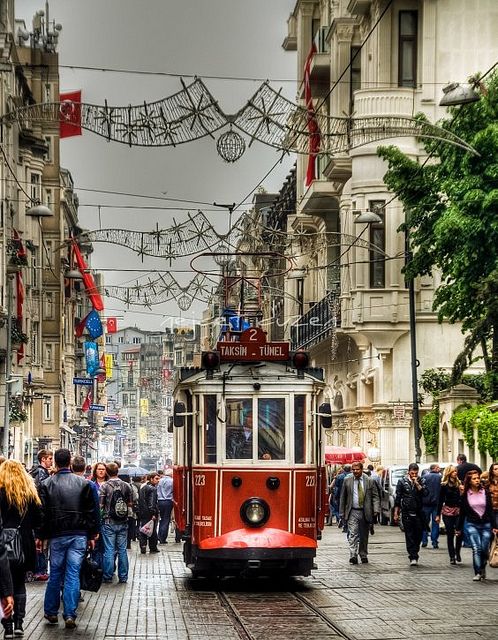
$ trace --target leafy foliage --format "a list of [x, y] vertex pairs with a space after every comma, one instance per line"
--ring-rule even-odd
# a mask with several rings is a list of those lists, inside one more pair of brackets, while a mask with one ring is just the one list
[[434, 307], [438, 312], [439, 318], [462, 323], [463, 329], [469, 332], [465, 347], [457, 362], [452, 383], [457, 382], [470, 361], [474, 350], [478, 345], [482, 348], [487, 371], [491, 377], [489, 385], [495, 398], [498, 394], [498, 74], [494, 73], [477, 103], [450, 109], [451, 119], [441, 121], [440, 125], [471, 144], [479, 155], [473, 155], [457, 147], [434, 140], [424, 141], [425, 149], [435, 160], [422, 166], [395, 147], [381, 147], [378, 154], [387, 161], [389, 168], [383, 180], [402, 202], [406, 212], [406, 223], [400, 229], [409, 231], [412, 256], [405, 269], [409, 278], [430, 273], [435, 266], [442, 274], [441, 283], [435, 294]]
[[22, 399], [15, 396], [11, 396], [9, 403], [9, 422], [23, 422], [27, 421], [28, 417], [22, 403]]
[[463, 406], [452, 415], [451, 422], [452, 426], [461, 431], [467, 444], [471, 448], [475, 447], [475, 433], [477, 430], [477, 444], [478, 448], [481, 453], [488, 453], [494, 460], [498, 459], [498, 413], [491, 410], [489, 406], [485, 405], [477, 405], [473, 407]]
[[420, 424], [425, 444], [425, 453], [428, 455], [435, 455], [438, 453], [439, 437], [439, 404], [436, 402], [431, 410], [423, 416]]

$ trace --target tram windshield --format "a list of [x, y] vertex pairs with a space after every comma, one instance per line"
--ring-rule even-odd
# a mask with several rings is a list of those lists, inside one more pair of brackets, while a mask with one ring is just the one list
[[251, 399], [226, 399], [226, 459], [252, 459], [253, 455], [253, 412]]
[[285, 458], [285, 398], [266, 398], [264, 399], [258, 399], [258, 459], [265, 460], [281, 460]]

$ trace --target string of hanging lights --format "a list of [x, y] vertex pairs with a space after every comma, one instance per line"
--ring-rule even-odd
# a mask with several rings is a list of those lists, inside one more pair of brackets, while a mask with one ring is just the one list
[[[39, 103], [17, 108], [1, 117], [4, 123], [18, 122], [21, 128], [32, 122], [73, 122], [76, 113], [80, 127], [107, 139], [131, 146], [157, 147], [162, 146], [176, 146], [209, 136], [215, 140], [215, 133], [225, 128], [229, 129], [217, 139], [217, 151], [226, 162], [236, 162], [256, 140], [285, 152], [309, 154], [312, 147], [314, 155], [333, 155], [391, 137], [412, 136], [442, 140], [474, 152], [468, 144], [450, 132], [419, 118], [399, 116], [359, 116], [333, 117], [318, 109], [313, 115], [313, 127], [309, 127], [310, 114], [307, 108], [296, 104], [282, 95], [282, 89], [276, 90], [267, 82], [263, 82], [236, 114], [225, 114], [201, 78], [197, 78], [188, 85], [181, 79], [182, 89], [175, 94], [154, 102], [125, 106], [98, 105], [66, 101], [50, 103]], [[247, 145], [243, 135], [249, 139]]]

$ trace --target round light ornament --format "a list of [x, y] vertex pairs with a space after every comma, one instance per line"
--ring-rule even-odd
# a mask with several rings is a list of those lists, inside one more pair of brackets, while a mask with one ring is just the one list
[[218, 153], [225, 162], [230, 163], [235, 162], [241, 158], [245, 151], [246, 147], [245, 141], [240, 134], [230, 129], [230, 130], [222, 134], [218, 139], [216, 144]]

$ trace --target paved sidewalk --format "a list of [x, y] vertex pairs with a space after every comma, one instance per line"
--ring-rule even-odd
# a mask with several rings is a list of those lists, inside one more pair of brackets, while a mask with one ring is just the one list
[[444, 539], [439, 550], [423, 549], [419, 567], [409, 567], [402, 533], [396, 528], [378, 526], [370, 544], [370, 564], [350, 566], [345, 535], [335, 527], [327, 527], [319, 549], [318, 568], [311, 577], [277, 584], [273, 581], [224, 581], [216, 583], [189, 580], [190, 572], [184, 568], [179, 544], [162, 545], [160, 554], [143, 556], [132, 551], [130, 555], [130, 573], [128, 585], [104, 585], [98, 594], [85, 593], [85, 602], [80, 605], [77, 630], [63, 630], [62, 617], [58, 628], [46, 625], [43, 619], [44, 583], [28, 584], [28, 614], [25, 626], [27, 640], [49, 640], [71, 637], [88, 640], [183, 640], [257, 638], [263, 640], [318, 640], [341, 637], [326, 621], [332, 621], [346, 637], [361, 640], [433, 639], [450, 640], [493, 640], [498, 637], [498, 570], [488, 569], [489, 581], [474, 584], [470, 550], [463, 549], [463, 565], [450, 566]]

